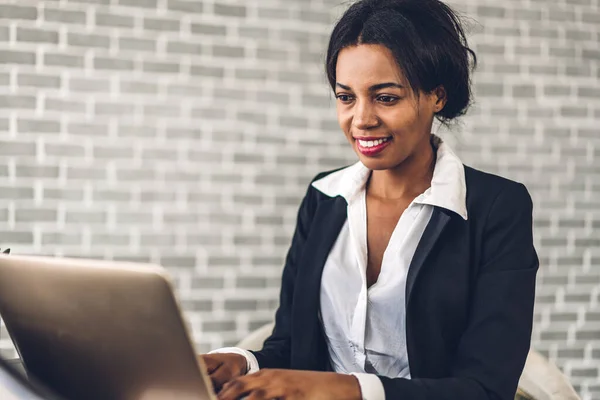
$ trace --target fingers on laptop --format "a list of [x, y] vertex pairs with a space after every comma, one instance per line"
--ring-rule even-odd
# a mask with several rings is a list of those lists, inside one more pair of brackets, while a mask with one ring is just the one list
[[214, 388], [216, 392], [220, 391], [223, 385], [233, 379], [243, 375], [246, 373], [246, 361], [244, 357], [238, 354], [218, 353], [217, 354], [203, 355], [202, 357], [208, 373], [211, 379]]

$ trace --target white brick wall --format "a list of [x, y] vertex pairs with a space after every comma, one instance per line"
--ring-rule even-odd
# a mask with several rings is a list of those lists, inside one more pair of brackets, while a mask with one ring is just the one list
[[[355, 160], [338, 129], [322, 66], [323, 52], [332, 23], [344, 7], [332, 0], [54, 0], [0, 0], [0, 247], [11, 246], [17, 253], [37, 253], [160, 262], [173, 273], [200, 351], [233, 343], [270, 318], [277, 305], [279, 279], [301, 194], [314, 174]], [[467, 164], [525, 182], [534, 197], [536, 241], [541, 260], [534, 346], [555, 361], [569, 375], [584, 399], [600, 398], [600, 201], [595, 197], [600, 191], [600, 10], [599, 0], [521, 0], [517, 1], [457, 0], [452, 3], [475, 20], [470, 20], [471, 40], [482, 62], [475, 78], [476, 104], [462, 123], [444, 135]], [[3, 329], [0, 344], [4, 353], [13, 353]]]

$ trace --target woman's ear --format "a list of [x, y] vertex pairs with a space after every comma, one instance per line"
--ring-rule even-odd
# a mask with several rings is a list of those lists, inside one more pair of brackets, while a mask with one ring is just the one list
[[434, 107], [434, 111], [435, 113], [439, 113], [445, 106], [447, 101], [447, 95], [444, 87], [443, 86], [439, 86], [433, 90], [433, 97], [435, 101]]

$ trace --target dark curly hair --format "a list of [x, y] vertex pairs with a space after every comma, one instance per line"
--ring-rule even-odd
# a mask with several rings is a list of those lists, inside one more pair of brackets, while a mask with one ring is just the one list
[[444, 124], [455, 118], [465, 114], [471, 102], [471, 73], [478, 62], [474, 51], [469, 48], [461, 21], [456, 12], [447, 5], [438, 0], [360, 0], [349, 7], [335, 26], [330, 37], [326, 61], [326, 72], [331, 87], [335, 91], [336, 79], [336, 66], [339, 52], [346, 47], [361, 44], [379, 44], [389, 48], [417, 97], [420, 92], [429, 93], [438, 87], [443, 86], [446, 92], [447, 100], [445, 107], [435, 115]]

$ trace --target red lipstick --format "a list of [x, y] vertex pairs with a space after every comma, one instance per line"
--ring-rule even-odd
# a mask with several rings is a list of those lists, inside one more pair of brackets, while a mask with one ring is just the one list
[[[374, 156], [382, 152], [391, 142], [391, 137], [355, 137], [355, 140], [358, 151], [362, 154], [366, 156]], [[381, 139], [384, 141], [380, 143]]]

